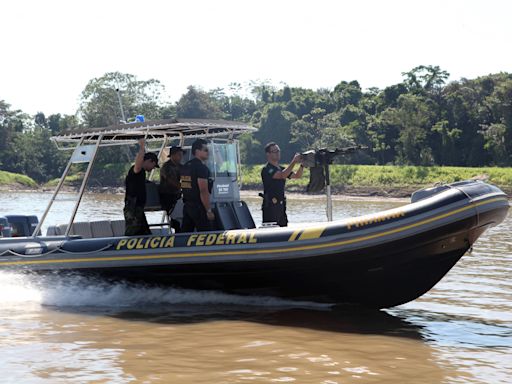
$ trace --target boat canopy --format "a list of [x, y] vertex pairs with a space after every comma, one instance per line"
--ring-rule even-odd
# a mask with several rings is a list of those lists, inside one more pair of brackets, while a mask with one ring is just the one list
[[256, 131], [257, 129], [244, 123], [221, 120], [197, 119], [175, 119], [155, 120], [115, 125], [106, 127], [96, 128], [88, 128], [76, 129], [65, 131], [60, 135], [52, 137], [52, 139], [60, 149], [68, 149], [73, 148], [78, 145], [89, 144], [96, 144], [100, 138], [100, 146], [123, 145], [132, 143], [142, 136], [148, 141], [158, 141], [176, 138], [182, 140], [189, 138], [213, 138], [218, 137], [223, 138], [232, 139], [243, 133]]
[[[147, 142], [162, 142], [157, 156], [160, 157], [169, 140], [179, 140], [179, 144], [183, 146], [186, 139], [195, 139], [199, 138], [235, 141], [236, 137], [244, 133], [258, 130], [244, 123], [222, 120], [200, 119], [174, 119], [141, 121], [97, 128], [79, 128], [65, 131], [60, 135], [51, 138], [60, 150], [74, 150], [49, 203], [39, 223], [32, 236], [37, 236], [56, 197], [61, 189], [72, 164], [79, 163], [88, 163], [70, 220], [64, 235], [68, 236], [90, 175], [99, 147], [134, 144], [138, 139], [144, 137]], [[226, 178], [232, 185], [236, 185], [238, 181], [235, 177], [234, 181], [228, 168]], [[222, 180], [221, 174], [218, 180]], [[236, 196], [233, 192], [230, 196]]]

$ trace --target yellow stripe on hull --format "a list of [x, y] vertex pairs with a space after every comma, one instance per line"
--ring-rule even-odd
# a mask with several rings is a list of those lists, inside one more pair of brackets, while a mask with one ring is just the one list
[[[232, 256], [267, 254], [276, 254], [300, 251], [320, 249], [357, 243], [398, 233], [430, 223], [483, 205], [503, 201], [509, 202], [504, 198], [495, 198], [486, 201], [466, 206], [437, 216], [404, 226], [383, 232], [347, 240], [317, 244], [299, 246], [261, 249], [228, 251], [210, 251], [169, 254], [165, 255], [125, 256], [116, 256], [89, 258], [80, 258], [49, 260], [40, 260], [0, 262], [0, 266], [33, 265], [90, 262], [131, 261], [156, 260], [161, 259], [212, 256]], [[299, 240], [316, 239], [320, 237], [327, 226], [320, 227], [308, 228], [300, 235]], [[297, 236], [300, 231], [295, 231], [290, 237], [289, 242], [296, 232]]]

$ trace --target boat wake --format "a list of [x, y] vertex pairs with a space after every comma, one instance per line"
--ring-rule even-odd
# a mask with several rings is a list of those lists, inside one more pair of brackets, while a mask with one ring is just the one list
[[61, 275], [32, 275], [9, 272], [0, 272], [0, 307], [8, 307], [32, 304], [59, 307], [77, 307], [121, 309], [161, 308], [176, 306], [225, 306], [248, 307], [262, 307], [279, 309], [294, 308], [317, 309], [327, 309], [331, 305], [302, 301], [286, 300], [272, 297], [232, 295], [214, 291], [203, 291], [151, 286], [124, 282], [112, 282], [77, 274]]

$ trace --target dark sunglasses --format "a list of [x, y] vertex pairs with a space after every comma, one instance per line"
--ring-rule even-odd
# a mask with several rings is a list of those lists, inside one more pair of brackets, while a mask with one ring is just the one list
[[281, 151], [278, 149], [274, 149], [276, 150], [271, 150], [270, 153], [278, 153]]
[[207, 152], [209, 152], [209, 151], [208, 147], [204, 147], [200, 150]]

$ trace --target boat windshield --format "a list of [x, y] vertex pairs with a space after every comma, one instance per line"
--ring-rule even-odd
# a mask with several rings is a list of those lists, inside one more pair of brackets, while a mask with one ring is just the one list
[[210, 155], [208, 161], [208, 166], [211, 171], [217, 176], [227, 176], [236, 177], [237, 173], [237, 166], [238, 162], [237, 157], [237, 147], [235, 143], [218, 143], [214, 142], [209, 144]]

